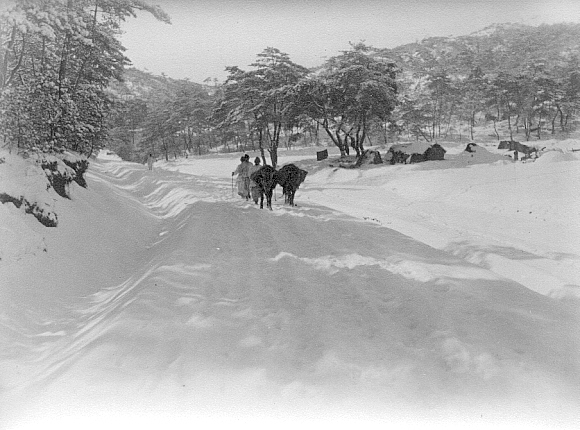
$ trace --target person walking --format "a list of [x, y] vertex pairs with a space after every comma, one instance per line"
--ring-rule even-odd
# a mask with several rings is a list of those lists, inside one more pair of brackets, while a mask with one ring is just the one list
[[249, 156], [246, 154], [240, 158], [241, 163], [239, 164], [234, 172], [232, 172], [232, 177], [236, 174], [238, 175], [237, 179], [238, 193], [242, 198], [249, 200], [250, 196], [250, 192], [249, 185], [250, 181], [249, 176], [249, 167], [251, 167], [249, 160]]
[[155, 160], [152, 153], [149, 153], [147, 160], [148, 170], [152, 170], [153, 166], [153, 164]]
[[261, 161], [259, 157], [256, 157], [254, 161], [254, 165], [250, 166], [249, 169], [250, 185], [250, 189], [251, 197], [255, 204], [257, 204], [260, 197], [260, 186], [256, 182], [251, 179], [252, 174], [257, 171], [261, 169], [262, 166], [260, 164]]

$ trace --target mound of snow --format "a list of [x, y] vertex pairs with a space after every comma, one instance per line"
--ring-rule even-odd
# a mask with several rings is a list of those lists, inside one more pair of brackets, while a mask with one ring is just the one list
[[477, 145], [472, 147], [472, 152], [463, 151], [456, 155], [450, 155], [449, 159], [452, 167], [458, 167], [476, 164], [490, 164], [498, 162], [509, 162], [510, 160], [504, 155], [489, 152], [487, 149]]
[[40, 166], [31, 159], [24, 159], [17, 155], [4, 150], [0, 150], [0, 194], [6, 194], [16, 199], [23, 198], [32, 204], [35, 203], [39, 210], [49, 213], [53, 213], [54, 200], [55, 194], [49, 190], [49, 183], [46, 175]]
[[[0, 244], [0, 262], [18, 261], [25, 256], [38, 255], [47, 249], [46, 245], [42, 236], [32, 228], [29, 219], [22, 216], [21, 209], [17, 209], [13, 204], [0, 204]], [[33, 218], [32, 222], [37, 223]]]
[[116, 154], [115, 153], [105, 149], [99, 151], [96, 158], [100, 160], [122, 161], [122, 159]]
[[417, 142], [397, 144], [392, 145], [390, 149], [394, 151], [399, 151], [409, 155], [416, 154], [423, 154], [432, 145], [426, 142], [419, 141]]
[[542, 154], [536, 161], [536, 163], [552, 163], [570, 161], [575, 161], [580, 160], [580, 156], [579, 153], [571, 152], [566, 152], [566, 153], [556, 150], [551, 150]]
[[575, 149], [580, 149], [580, 141], [577, 139], [567, 139], [561, 140], [552, 139], [548, 140], [544, 140], [535, 142], [533, 146], [534, 146], [540, 149], [545, 148], [546, 151], [555, 150], [559, 150], [565, 152], [570, 152]]

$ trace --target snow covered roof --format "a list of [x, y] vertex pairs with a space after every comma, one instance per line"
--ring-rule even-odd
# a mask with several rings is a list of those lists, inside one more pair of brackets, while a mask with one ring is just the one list
[[399, 144], [395, 144], [390, 147], [390, 150], [395, 151], [399, 151], [409, 155], [414, 154], [423, 154], [432, 145], [429, 143], [421, 141], [416, 142]]

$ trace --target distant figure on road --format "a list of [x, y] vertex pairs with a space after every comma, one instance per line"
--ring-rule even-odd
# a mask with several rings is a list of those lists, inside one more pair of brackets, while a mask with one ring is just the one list
[[239, 164], [234, 172], [232, 172], [232, 176], [236, 174], [238, 175], [237, 181], [238, 189], [238, 194], [243, 198], [249, 201], [250, 195], [250, 190], [249, 186], [250, 182], [249, 175], [249, 169], [251, 165], [249, 161], [249, 155], [246, 154], [240, 158], [241, 163]]
[[150, 153], [147, 159], [148, 169], [148, 170], [152, 170], [153, 166], [153, 164], [155, 160], [152, 153]]
[[251, 179], [251, 175], [262, 167], [260, 164], [261, 161], [259, 157], [256, 157], [254, 161], [254, 165], [250, 166], [249, 169], [250, 183], [250, 187], [251, 197], [255, 204], [258, 204], [258, 201], [261, 195], [260, 190], [260, 186], [256, 182]]

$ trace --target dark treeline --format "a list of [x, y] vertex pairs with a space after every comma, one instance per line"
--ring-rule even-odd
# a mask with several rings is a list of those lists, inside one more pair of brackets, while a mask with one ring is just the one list
[[538, 27], [518, 25], [497, 25], [467, 36], [429, 39], [391, 49], [379, 49], [358, 43], [314, 69], [307, 69], [293, 62], [288, 55], [272, 47], [265, 48], [247, 70], [234, 66], [227, 68], [228, 76], [224, 83], [209, 79], [202, 84], [156, 76], [130, 68], [118, 38], [121, 22], [139, 10], [146, 10], [162, 21], [170, 22], [164, 12], [139, 0], [16, 0], [13, 8], [0, 19], [0, 138], [23, 154], [33, 151], [56, 152], [70, 150], [87, 155], [106, 146], [127, 160], [142, 161], [148, 152], [167, 159], [212, 151], [258, 151], [276, 165], [279, 148], [296, 145], [335, 144], [343, 155], [362, 152], [367, 144], [384, 144], [401, 139], [429, 140], [488, 137], [531, 140], [573, 131], [580, 104], [580, 24], [543, 25]]
[[[537, 27], [509, 24], [492, 26], [471, 35], [452, 38], [434, 38], [384, 51], [384, 55], [390, 55], [399, 66], [401, 73], [399, 77], [400, 99], [393, 118], [396, 129], [430, 141], [459, 131], [462, 124], [472, 140], [475, 126], [493, 124], [494, 136], [513, 139], [515, 134], [521, 134], [527, 140], [542, 138], [544, 133], [570, 132], [577, 118], [580, 99], [580, 24], [541, 25]], [[499, 122], [504, 122], [507, 135], [501, 136], [497, 127]]]

